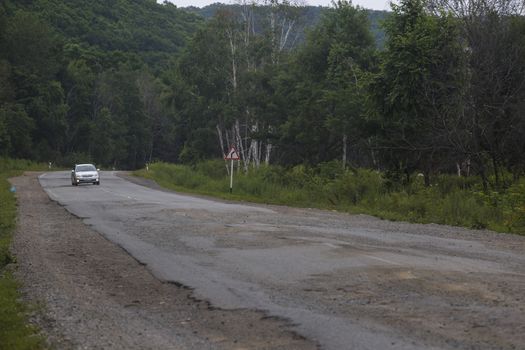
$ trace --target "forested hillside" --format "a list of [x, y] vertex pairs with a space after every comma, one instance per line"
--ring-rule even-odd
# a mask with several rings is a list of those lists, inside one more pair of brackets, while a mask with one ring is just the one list
[[64, 45], [78, 44], [84, 47], [90, 47], [100, 53], [118, 52], [137, 55], [149, 65], [159, 69], [158, 65], [167, 63], [178, 52], [186, 46], [187, 41], [196, 30], [202, 21], [200, 17], [178, 9], [170, 2], [160, 5], [154, 0], [120, 0], [98, 1], [68, 0], [69, 1], [53, 0], [9, 1], [4, 3], [4, 10], [7, 15], [12, 15], [18, 11], [23, 11], [35, 14], [40, 19], [51, 27], [61, 40]]
[[[298, 17], [296, 21], [296, 33], [297, 38], [293, 41], [296, 45], [304, 43], [306, 31], [316, 26], [325, 12], [329, 10], [329, 7], [317, 6], [306, 6], [300, 8]], [[206, 19], [212, 19], [219, 11], [228, 11], [240, 15], [243, 10], [243, 6], [238, 4], [227, 4], [215, 3], [201, 8], [197, 7], [188, 7], [183, 9], [200, 15]], [[388, 15], [388, 11], [373, 10], [367, 9], [368, 18], [370, 23], [370, 28], [372, 33], [375, 38], [378, 47], [382, 49], [384, 42], [384, 31], [381, 25]], [[268, 15], [269, 7], [259, 7], [255, 13], [255, 19], [261, 21], [259, 27], [264, 25], [264, 17]]]
[[170, 3], [159, 5], [154, 0], [72, 1], [51, 0], [15, 1], [6, 0], [0, 6], [0, 124], [0, 149], [3, 155], [57, 162], [67, 164], [77, 160], [92, 160], [102, 164], [126, 167], [135, 167], [143, 164], [152, 143], [151, 119], [144, 112], [156, 76], [168, 70], [202, 22], [200, 17], [180, 10]]
[[[480, 174], [485, 188], [517, 179], [525, 169], [525, 22], [518, 0], [502, 0], [465, 7], [454, 0], [403, 0], [386, 19], [384, 49], [379, 50], [371, 30], [370, 13], [343, 0], [324, 10], [317, 24], [305, 31], [309, 10], [283, 2], [274, 2], [263, 8], [255, 4], [220, 8], [207, 20], [167, 3], [159, 5], [153, 0], [80, 1], [37, 0], [31, 1], [3, 1], [0, 10], [0, 148], [3, 155], [69, 164], [78, 160], [119, 168], [136, 168], [155, 160], [194, 164], [204, 159], [221, 157], [231, 144], [239, 149], [244, 171], [262, 164], [277, 164], [287, 167], [299, 164], [313, 165], [336, 160], [344, 167], [367, 167], [384, 171], [393, 182], [409, 182], [413, 173], [422, 173], [428, 186], [436, 173]], [[300, 41], [298, 33], [307, 33]]]

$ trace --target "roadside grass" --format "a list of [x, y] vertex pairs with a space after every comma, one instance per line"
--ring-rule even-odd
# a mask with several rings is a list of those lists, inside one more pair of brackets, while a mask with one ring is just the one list
[[415, 176], [409, 185], [394, 184], [382, 173], [367, 169], [348, 169], [344, 171], [338, 162], [325, 163], [313, 168], [301, 165], [288, 169], [277, 166], [262, 166], [258, 169], [250, 169], [246, 174], [242, 171], [235, 170], [233, 192], [229, 194], [229, 180], [223, 160], [210, 160], [191, 166], [162, 163], [154, 163], [149, 166], [149, 172], [144, 169], [135, 171], [134, 175], [154, 180], [162, 187], [183, 192], [213, 196], [225, 199], [334, 210], [372, 215], [385, 219], [423, 223], [436, 223], [473, 228], [525, 234], [525, 183], [523, 179], [499, 191], [483, 192], [480, 179], [476, 177], [460, 177], [449, 175], [435, 176], [430, 187], [425, 187], [422, 177]]
[[27, 305], [20, 301], [20, 295], [18, 291], [18, 284], [8, 269], [7, 265], [14, 262], [14, 258], [9, 254], [9, 248], [16, 223], [16, 200], [14, 194], [10, 191], [11, 187], [7, 179], [11, 177], [19, 175], [26, 170], [39, 170], [44, 169], [44, 165], [37, 164], [24, 160], [0, 159], [0, 349], [11, 349], [15, 350], [30, 349], [40, 349], [44, 348], [44, 340], [38, 335], [38, 331], [33, 326], [29, 325], [27, 319], [29, 310]]

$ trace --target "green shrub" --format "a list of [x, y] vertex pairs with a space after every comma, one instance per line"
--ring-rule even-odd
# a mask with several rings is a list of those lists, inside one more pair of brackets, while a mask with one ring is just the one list
[[341, 174], [328, 184], [327, 188], [331, 192], [334, 199], [337, 199], [337, 203], [344, 205], [351, 205], [355, 206], [367, 201], [372, 201], [384, 192], [384, 184], [380, 174], [374, 171], [366, 169], [358, 169], [356, 170], [348, 170]]
[[249, 175], [253, 175], [257, 177], [260, 181], [273, 184], [280, 186], [285, 186], [289, 184], [287, 176], [287, 171], [283, 167], [279, 166], [270, 166], [262, 165], [259, 169], [250, 171]]
[[320, 178], [328, 180], [334, 180], [339, 177], [345, 174], [345, 170], [344, 170], [340, 161], [332, 161], [328, 162], [322, 163], [316, 166], [315, 171]]
[[490, 223], [494, 218], [497, 213], [480, 201], [476, 194], [468, 191], [456, 190], [446, 195], [439, 195], [444, 196], [438, 207], [439, 211], [437, 213], [438, 217], [443, 223], [480, 229], [489, 227]]
[[473, 189], [482, 184], [479, 177], [473, 176], [467, 177], [461, 176], [441, 175], [436, 177], [435, 182], [438, 189], [441, 195], [445, 195], [450, 193], [456, 190], [464, 190]]
[[206, 176], [215, 179], [220, 179], [224, 177], [228, 174], [226, 167], [230, 168], [230, 162], [226, 162], [220, 159], [214, 160], [209, 160], [198, 163], [194, 166], [194, 170], [195, 170], [197, 174], [206, 174]]
[[506, 206], [503, 208], [504, 224], [510, 231], [517, 232], [525, 232], [525, 182], [521, 181], [523, 182], [512, 185], [507, 191], [506, 194]]
[[315, 176], [311, 168], [304, 165], [298, 165], [288, 170], [284, 175], [284, 180], [283, 184], [289, 186], [299, 188], [309, 188], [315, 184], [315, 179], [314, 181]]

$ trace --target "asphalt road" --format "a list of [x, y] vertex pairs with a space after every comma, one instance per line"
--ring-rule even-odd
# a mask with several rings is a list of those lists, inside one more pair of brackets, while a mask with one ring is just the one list
[[196, 297], [210, 302], [213, 306], [226, 309], [261, 309], [271, 316], [287, 319], [298, 333], [328, 349], [525, 348], [525, 255], [525, 240], [521, 237], [435, 225], [415, 225], [383, 221], [365, 216], [354, 216], [320, 210], [228, 203], [151, 189], [122, 179], [113, 172], [102, 172], [100, 186], [87, 185], [71, 186], [67, 171], [41, 174], [40, 183], [50, 197], [148, 267], [159, 279], [183, 284], [193, 289]]

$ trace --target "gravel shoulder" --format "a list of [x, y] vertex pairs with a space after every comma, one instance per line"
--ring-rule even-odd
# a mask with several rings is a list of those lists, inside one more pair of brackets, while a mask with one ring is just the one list
[[61, 349], [265, 349], [314, 349], [318, 346], [291, 331], [286, 321], [267, 316], [260, 312], [241, 309], [237, 310], [224, 310], [212, 307], [209, 303], [196, 299], [191, 290], [183, 286], [159, 281], [141, 264], [135, 260], [122, 249], [104, 238], [48, 197], [39, 185], [36, 172], [27, 174], [10, 180], [17, 188], [18, 210], [18, 223], [11, 251], [17, 259], [15, 275], [23, 283], [23, 292], [27, 301], [42, 306], [35, 311], [33, 321], [41, 328], [48, 339], [50, 347]]

